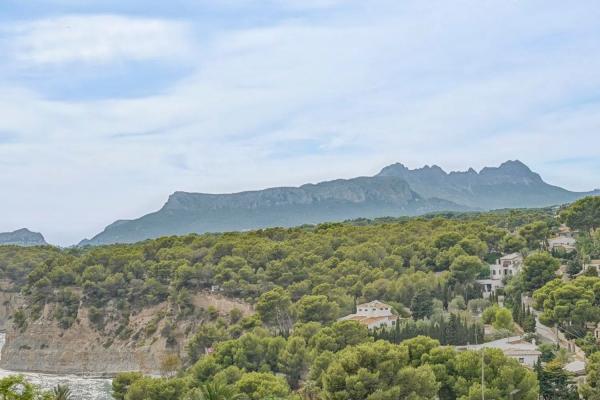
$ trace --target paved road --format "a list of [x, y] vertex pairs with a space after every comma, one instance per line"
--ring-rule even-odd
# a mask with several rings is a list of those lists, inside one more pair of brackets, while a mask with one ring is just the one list
[[555, 344], [557, 343], [556, 330], [547, 326], [543, 325], [539, 320], [537, 313], [534, 311], [536, 318], [536, 332], [541, 342], [553, 343]]
[[[551, 343], [555, 344], [558, 342], [559, 346], [566, 349], [570, 352], [574, 353], [576, 359], [583, 361], [585, 361], [585, 354], [573, 341], [569, 341], [562, 332], [558, 331], [558, 339], [556, 328], [552, 328], [544, 325], [539, 321], [539, 314], [541, 313], [530, 307], [536, 318], [536, 332], [541, 342]], [[530, 298], [524, 297], [524, 303], [531, 306], [532, 302]]]

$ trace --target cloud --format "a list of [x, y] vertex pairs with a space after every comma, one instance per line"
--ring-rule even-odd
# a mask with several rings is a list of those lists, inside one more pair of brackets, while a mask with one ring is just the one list
[[163, 59], [183, 55], [190, 51], [189, 30], [185, 23], [158, 19], [138, 18], [115, 15], [69, 15], [17, 23], [3, 30], [13, 37], [12, 46], [12, 53], [19, 62], [36, 65], [47, 65], [69, 63], [108, 63], [117, 61]]
[[[598, 186], [597, 175], [580, 163], [550, 164], [551, 160], [581, 157], [600, 158], [600, 104], [596, 96], [600, 89], [600, 45], [594, 39], [600, 32], [593, 6], [537, 2], [485, 3], [410, 2], [380, 1], [379, 7], [314, 0], [311, 11], [294, 10], [293, 1], [284, 3], [288, 14], [241, 25], [244, 15], [218, 14], [212, 26], [196, 16], [180, 21], [109, 15], [82, 15], [50, 18], [13, 25], [8, 40], [19, 62], [48, 71], [67, 71], [85, 64], [99, 65], [98, 75], [107, 63], [137, 61], [129, 76], [132, 82], [155, 60], [186, 59], [192, 72], [144, 95], [104, 97], [97, 99], [48, 98], [25, 74], [11, 81], [0, 73], [0, 132], [15, 132], [20, 140], [0, 148], [3, 165], [0, 183], [10, 194], [0, 199], [1, 230], [27, 226], [45, 233], [52, 242], [71, 243], [93, 234], [115, 219], [136, 217], [159, 208], [172, 191], [227, 192], [372, 174], [388, 163], [401, 161], [412, 167], [436, 163], [447, 169], [479, 168], [510, 159], [522, 159], [551, 182], [577, 190]], [[80, 34], [70, 37], [64, 33], [31, 28], [75, 17]], [[38, 46], [24, 45], [34, 33], [42, 31], [55, 38]], [[110, 38], [110, 46], [103, 47], [103, 26], [121, 26]], [[191, 29], [202, 25], [207, 32], [190, 34]], [[88, 42], [93, 44], [90, 51], [93, 56], [83, 56]], [[148, 85], [154, 74], [137, 84]], [[137, 49], [137, 41], [149, 42]], [[325, 19], [318, 6], [327, 10]]]
[[1, 131], [0, 129], [0, 145], [5, 144], [17, 142], [19, 139], [19, 135], [13, 132], [7, 131]]

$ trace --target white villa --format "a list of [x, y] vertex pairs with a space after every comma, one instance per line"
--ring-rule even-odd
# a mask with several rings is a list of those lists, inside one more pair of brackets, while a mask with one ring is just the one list
[[399, 319], [400, 318], [392, 313], [392, 307], [377, 300], [371, 302], [357, 305], [357, 313], [348, 315], [339, 319], [340, 321], [349, 320], [356, 321], [368, 327], [368, 329], [372, 329], [380, 327], [394, 327]]
[[576, 241], [574, 233], [572, 230], [563, 224], [558, 228], [557, 236], [548, 240], [548, 245], [550, 250], [562, 249], [567, 252], [573, 252], [576, 248]]
[[541, 353], [537, 348], [535, 342], [531, 343], [526, 341], [520, 336], [513, 337], [510, 337], [478, 345], [457, 346], [457, 350], [479, 350], [483, 348], [491, 348], [500, 349], [508, 357], [515, 359], [522, 364], [533, 368], [537, 362]]
[[483, 286], [484, 297], [487, 297], [491, 293], [504, 286], [503, 279], [515, 275], [520, 272], [523, 262], [523, 258], [521, 254], [517, 253], [513, 253], [504, 256], [497, 260], [495, 264], [490, 265], [490, 278], [477, 280], [477, 282]]

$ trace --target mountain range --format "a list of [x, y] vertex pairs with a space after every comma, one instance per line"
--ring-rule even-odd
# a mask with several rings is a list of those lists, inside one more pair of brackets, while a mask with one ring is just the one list
[[0, 233], [0, 245], [9, 245], [30, 246], [34, 246], [45, 245], [49, 244], [45, 240], [42, 234], [23, 228], [12, 232], [6, 232]]
[[523, 208], [542, 207], [568, 203], [585, 196], [600, 194], [598, 190], [591, 192], [573, 192], [547, 183], [520, 161], [508, 161], [497, 167], [485, 167], [479, 173], [472, 169], [462, 172], [447, 172], [435, 165], [412, 170], [399, 163], [385, 167], [376, 176], [341, 179], [296, 187], [282, 187], [228, 194], [214, 194], [179, 192], [173, 193], [161, 209], [134, 220], [120, 220], [113, 223], [91, 239], [82, 241], [79, 245], [96, 245], [118, 243], [129, 243], [162, 236], [210, 232], [239, 231], [278, 226], [285, 227], [358, 218], [372, 218], [388, 216], [410, 216], [440, 211], [478, 211], [505, 208]]

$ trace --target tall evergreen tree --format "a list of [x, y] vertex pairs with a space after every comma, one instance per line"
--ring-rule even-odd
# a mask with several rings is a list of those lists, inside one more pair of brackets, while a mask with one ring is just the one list
[[562, 365], [557, 360], [548, 362], [543, 368], [541, 365], [536, 366], [536, 370], [540, 387], [540, 398], [544, 400], [579, 400], [579, 395], [571, 374], [564, 370]]
[[412, 299], [410, 309], [414, 320], [417, 320], [425, 318], [429, 318], [433, 312], [433, 298], [429, 291], [421, 290], [415, 294], [415, 295]]

